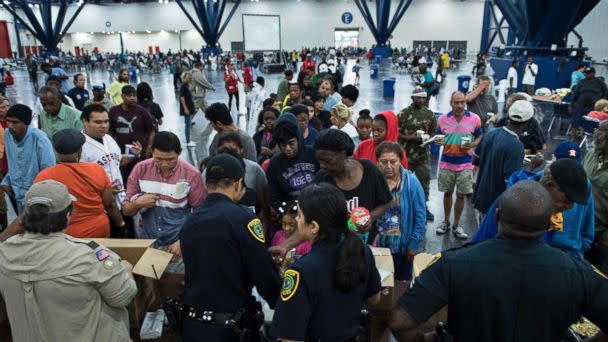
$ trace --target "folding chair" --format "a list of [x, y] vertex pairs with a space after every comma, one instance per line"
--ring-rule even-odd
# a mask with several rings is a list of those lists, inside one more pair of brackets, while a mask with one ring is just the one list
[[587, 116], [583, 116], [580, 122], [584, 132], [584, 136], [579, 146], [581, 149], [584, 143], [587, 150], [590, 148], [588, 148], [589, 140], [593, 138], [596, 129], [599, 127], [600, 121], [596, 119], [590, 118]]
[[[561, 127], [562, 119], [570, 120], [572, 115], [569, 111], [569, 103], [562, 102], [560, 103], [553, 103], [553, 116], [551, 120], [550, 124], [548, 128], [547, 134], [550, 138], [550, 133], [556, 118], [558, 119], [557, 129], [559, 135], [559, 130]], [[566, 132], [566, 136], [568, 135], [571, 128], [570, 123]], [[554, 136], [557, 140], [558, 135]]]

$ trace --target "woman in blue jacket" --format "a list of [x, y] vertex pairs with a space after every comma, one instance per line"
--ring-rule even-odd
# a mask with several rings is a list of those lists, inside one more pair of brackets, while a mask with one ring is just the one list
[[414, 256], [423, 249], [426, 227], [426, 205], [425, 194], [419, 181], [413, 173], [401, 166], [401, 158], [405, 155], [401, 146], [393, 142], [382, 142], [375, 150], [377, 165], [384, 176], [393, 197], [393, 204], [377, 222], [378, 234], [375, 241], [378, 246], [391, 249], [395, 271], [395, 279], [401, 281], [411, 281]]

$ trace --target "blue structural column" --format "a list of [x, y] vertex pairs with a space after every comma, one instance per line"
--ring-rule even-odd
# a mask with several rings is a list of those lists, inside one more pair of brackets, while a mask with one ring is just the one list
[[205, 41], [208, 49], [219, 49], [219, 39], [223, 33], [227, 25], [233, 16], [240, 4], [241, 0], [235, 0], [232, 8], [222, 23], [222, 21], [228, 0], [216, 0], [212, 1], [200, 0], [191, 0], [195, 17], [186, 8], [182, 0], [176, 0], [176, 2], [184, 13], [193, 26]]
[[376, 18], [375, 23], [373, 17], [365, 0], [354, 0], [357, 6], [367, 24], [375, 39], [378, 47], [386, 48], [389, 37], [391, 36], [401, 19], [411, 4], [412, 0], [399, 0], [397, 8], [392, 19], [390, 19], [391, 6], [391, 2], [395, 3], [397, 1], [385, 0], [376, 0]]
[[[39, 41], [45, 49], [45, 53], [51, 55], [56, 55], [59, 53], [58, 48], [59, 43], [71, 26], [76, 18], [84, 7], [88, 0], [80, 0], [77, 9], [65, 25], [64, 22], [66, 18], [67, 10], [69, 4], [67, 0], [57, 0], [58, 10], [54, 24], [52, 16], [52, 1], [48, 0], [33, 4], [26, 0], [12, 0], [12, 5], [3, 4], [3, 8], [13, 15], [15, 19]], [[39, 20], [34, 12], [34, 7], [38, 7], [41, 20]], [[17, 13], [17, 8], [20, 9], [24, 18]]]

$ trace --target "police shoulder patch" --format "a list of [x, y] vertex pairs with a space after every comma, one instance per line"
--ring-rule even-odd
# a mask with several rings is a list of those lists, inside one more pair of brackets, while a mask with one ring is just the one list
[[297, 290], [299, 286], [300, 274], [298, 271], [291, 269], [285, 270], [283, 284], [280, 295], [282, 301], [287, 301], [293, 297]]
[[252, 234], [255, 239], [262, 243], [265, 243], [265, 237], [264, 232], [261, 221], [257, 218], [252, 220], [247, 224], [248, 231]]
[[427, 266], [427, 268], [434, 264], [435, 263], [442, 257], [442, 253], [440, 252], [436, 254], [431, 261]]
[[605, 279], [608, 280], [608, 277], [602, 272], [597, 268], [596, 267], [592, 265], [593, 271], [600, 276]]

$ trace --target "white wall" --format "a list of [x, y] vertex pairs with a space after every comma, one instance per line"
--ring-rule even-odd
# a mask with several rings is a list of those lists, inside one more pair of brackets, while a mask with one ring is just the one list
[[[334, 44], [334, 28], [360, 28], [359, 46], [368, 47], [375, 43], [374, 39], [358, 9], [352, 0], [327, 0], [275, 1], [263, 0], [252, 2], [244, 0], [239, 7], [220, 39], [221, 47], [230, 48], [230, 42], [243, 40], [242, 14], [272, 14], [281, 16], [281, 42], [284, 49], [298, 49], [304, 46], [329, 46]], [[203, 44], [202, 39], [190, 31], [194, 28], [175, 2], [167, 4], [149, 3], [144, 4], [98, 5], [86, 5], [70, 29], [69, 33], [112, 31], [130, 31], [143, 32], [149, 29], [153, 34], [138, 33], [125, 36], [125, 49], [147, 51], [147, 46], [160, 46], [161, 50], [177, 49], [179, 45], [174, 30], [183, 30], [182, 43], [184, 48], [199, 49]], [[414, 0], [393, 34], [392, 45], [396, 47], [411, 46], [413, 40], [468, 40], [468, 51], [476, 51], [479, 47], [484, 2], [476, 0], [465, 1], [451, 0]], [[90, 35], [73, 35], [64, 38], [63, 50], [71, 50], [76, 45], [80, 46], [85, 41], [103, 50], [118, 51], [120, 47], [118, 35]], [[341, 14], [347, 11], [353, 13], [353, 22], [347, 26], [341, 22]], [[369, 3], [371, 13], [375, 14], [375, 2]], [[68, 15], [75, 11], [76, 6], [69, 6]], [[226, 13], [230, 10], [232, 4], [228, 3]], [[105, 22], [110, 21], [112, 26], [106, 27]], [[395, 13], [396, 1], [391, 12]], [[185, 3], [186, 7], [190, 9], [190, 3]], [[163, 34], [160, 30], [168, 31]]]
[[[600, 61], [604, 58], [608, 58], [608, 24], [607, 20], [608, 14], [608, 0], [601, 0], [589, 14], [583, 20], [575, 29], [583, 38], [583, 46], [588, 47], [587, 54], [592, 57], [595, 61]], [[568, 40], [568, 45], [573, 45], [577, 46], [579, 40], [572, 34], [570, 34]]]

